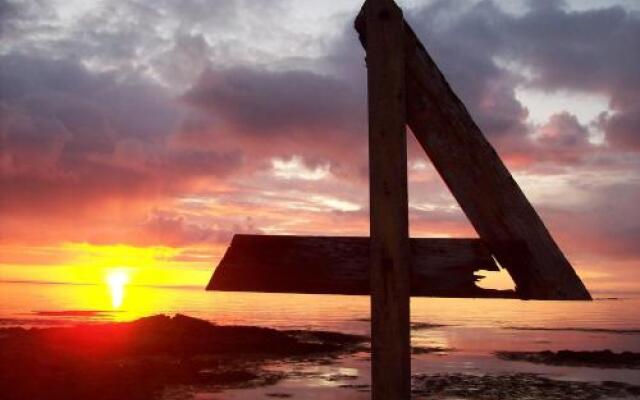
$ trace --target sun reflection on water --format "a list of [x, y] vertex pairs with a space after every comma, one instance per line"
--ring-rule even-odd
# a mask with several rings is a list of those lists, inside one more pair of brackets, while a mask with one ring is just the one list
[[115, 270], [111, 270], [107, 272], [106, 281], [107, 285], [108, 285], [111, 298], [112, 308], [114, 309], [118, 309], [122, 306], [124, 301], [125, 287], [129, 282], [129, 275], [127, 271], [120, 269]]

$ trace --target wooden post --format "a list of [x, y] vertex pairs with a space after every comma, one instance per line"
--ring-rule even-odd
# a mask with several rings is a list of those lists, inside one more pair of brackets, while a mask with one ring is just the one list
[[[406, 119], [413, 132], [481, 238], [502, 266], [506, 268], [515, 282], [519, 297], [531, 299], [576, 300], [590, 300], [591, 296], [492, 146], [486, 139], [408, 24], [404, 23], [403, 44], [405, 52], [407, 102]], [[380, 40], [373, 37], [368, 11], [364, 7], [354, 25], [366, 50]]]
[[410, 342], [409, 313], [410, 285], [407, 178], [405, 64], [403, 41], [403, 17], [401, 11], [392, 0], [368, 0], [365, 4], [369, 45], [367, 49], [369, 132], [370, 208], [370, 231], [371, 237], [370, 258], [372, 362], [372, 400], [408, 400], [410, 396]]

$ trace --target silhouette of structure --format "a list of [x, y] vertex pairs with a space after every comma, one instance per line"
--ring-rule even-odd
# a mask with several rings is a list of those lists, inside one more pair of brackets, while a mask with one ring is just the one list
[[[372, 399], [410, 399], [409, 295], [453, 297], [513, 297], [546, 300], [591, 300], [590, 294], [497, 154], [475, 123], [403, 16], [401, 10], [393, 0], [366, 0], [356, 20], [355, 27], [366, 53], [368, 81], [370, 197], [370, 238], [311, 237], [236, 235], [207, 286], [209, 290], [352, 294], [371, 294], [372, 368]], [[479, 235], [480, 239], [409, 239], [408, 228], [406, 133], [407, 124], [414, 134]], [[477, 287], [475, 271], [497, 269], [492, 256], [506, 269], [516, 284], [515, 292], [483, 290]]]
[[[331, 237], [309, 236], [259, 235], [238, 234], [234, 236], [229, 248], [220, 262], [208, 288], [213, 290], [358, 295], [370, 295], [369, 262], [370, 239], [366, 237]], [[510, 290], [495, 290], [480, 288], [475, 283], [482, 277], [475, 274], [478, 270], [500, 271], [490, 252], [479, 239], [412, 238], [410, 242], [410, 287], [412, 296], [463, 297], [516, 297], [515, 292]]]

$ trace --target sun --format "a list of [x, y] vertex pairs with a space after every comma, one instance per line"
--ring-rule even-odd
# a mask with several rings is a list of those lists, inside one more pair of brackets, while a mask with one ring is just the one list
[[124, 298], [124, 291], [125, 285], [129, 283], [129, 274], [126, 270], [120, 269], [116, 269], [112, 270], [109, 270], [106, 275], [106, 282], [109, 288], [111, 299], [113, 309], [117, 309], [122, 306]]

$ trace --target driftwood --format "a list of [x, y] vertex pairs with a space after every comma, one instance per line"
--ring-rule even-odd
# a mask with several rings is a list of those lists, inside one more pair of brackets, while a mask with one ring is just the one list
[[[215, 271], [206, 290], [293, 293], [369, 295], [369, 253], [370, 241], [368, 237], [277, 236], [264, 235], [235, 235], [230, 245]], [[475, 282], [482, 278], [474, 273], [481, 270], [495, 271], [499, 269], [490, 253], [479, 239], [410, 239], [411, 266], [411, 296], [457, 297], [498, 297], [509, 298], [516, 297], [512, 291], [502, 291], [478, 288]]]
[[[413, 132], [481, 238], [502, 266], [506, 268], [515, 282], [518, 295], [523, 298], [536, 299], [560, 299], [587, 300], [591, 298], [587, 290], [551, 236], [543, 223], [495, 151], [473, 120], [409, 25], [405, 21], [403, 43], [405, 56], [407, 100], [407, 121]], [[355, 25], [363, 45], [367, 49], [366, 2], [356, 20]]]

